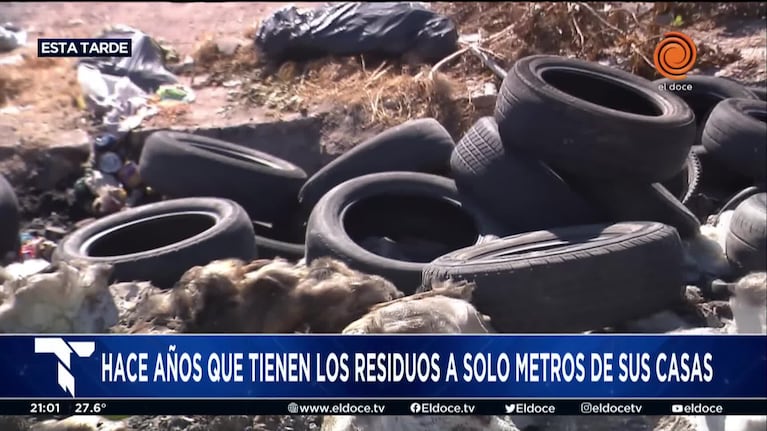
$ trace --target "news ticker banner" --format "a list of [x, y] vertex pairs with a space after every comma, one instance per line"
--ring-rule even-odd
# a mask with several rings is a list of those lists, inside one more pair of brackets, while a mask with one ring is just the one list
[[0, 335], [0, 398], [33, 399], [201, 398], [284, 399], [362, 399], [507, 398], [528, 399], [661, 398], [714, 399], [742, 398], [767, 399], [767, 344], [764, 336], [554, 335], [295, 335]]
[[570, 400], [566, 399], [539, 399], [531, 400], [509, 399], [474, 399], [466, 400], [444, 399], [390, 399], [362, 400], [340, 399], [336, 400], [316, 399], [275, 400], [253, 399], [124, 399], [114, 400], [83, 399], [18, 400], [0, 400], [0, 413], [8, 415], [29, 415], [40, 416], [63, 415], [277, 415], [512, 415], [756, 415], [767, 415], [767, 403], [763, 400], [638, 399], [623, 400], [611, 399]]

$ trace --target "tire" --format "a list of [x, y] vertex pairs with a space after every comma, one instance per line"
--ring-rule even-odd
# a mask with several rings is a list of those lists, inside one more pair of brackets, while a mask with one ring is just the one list
[[597, 209], [602, 211], [611, 223], [630, 222], [635, 221], [658, 222], [674, 227], [683, 239], [692, 237], [700, 233], [700, 223], [697, 217], [662, 185], [658, 183], [646, 184], [620, 182], [604, 183], [590, 183], [571, 181], [572, 186], [591, 204]]
[[598, 221], [595, 211], [568, 186], [563, 180], [540, 161], [505, 150], [501, 142], [496, 121], [491, 117], [485, 117], [476, 122], [456, 145], [450, 160], [451, 170], [459, 191], [475, 200], [495, 219], [501, 221], [511, 229], [506, 234], [517, 233], [570, 225], [594, 223]]
[[[475, 205], [460, 198], [453, 180], [434, 175], [408, 172], [390, 172], [366, 175], [344, 182], [327, 193], [315, 206], [309, 218], [306, 239], [307, 263], [321, 257], [330, 257], [344, 261], [354, 269], [386, 278], [406, 294], [412, 294], [421, 283], [421, 274], [425, 264], [444, 253], [476, 243], [482, 234], [492, 233], [493, 227], [489, 221]], [[403, 258], [386, 257], [369, 250], [360, 245], [376, 241], [374, 245], [390, 247]], [[414, 245], [416, 241], [429, 244], [420, 246]]]
[[231, 199], [243, 206], [253, 220], [269, 222], [281, 218], [296, 201], [298, 191], [306, 179], [306, 174], [302, 169], [282, 159], [242, 146], [219, 140], [192, 134], [168, 131], [160, 131], [152, 134], [147, 138], [140, 157], [139, 169], [142, 179], [159, 193], [172, 197], [215, 197]]
[[13, 253], [18, 254], [20, 243], [19, 233], [20, 223], [20, 217], [19, 204], [13, 188], [8, 182], [2, 174], [0, 174], [0, 264], [8, 253]]
[[276, 228], [260, 225], [254, 223], [255, 239], [258, 251], [258, 257], [261, 259], [267, 259], [282, 258], [290, 261], [295, 262], [303, 258], [305, 254], [305, 248], [302, 238], [300, 243], [292, 240], [294, 238], [287, 238], [291, 233]]
[[68, 262], [79, 261], [92, 264], [104, 263], [113, 265], [112, 281], [150, 281], [159, 288], [171, 288], [184, 272], [196, 265], [203, 265], [217, 259], [234, 258], [250, 260], [257, 256], [253, 227], [249, 218], [242, 207], [230, 200], [214, 198], [185, 198], [144, 205], [99, 219], [72, 233], [63, 239], [56, 251], [55, 260]]
[[767, 101], [767, 86], [752, 86], [754, 87], [749, 87], [749, 90], [758, 98], [763, 101]]
[[701, 142], [710, 154], [731, 170], [743, 173], [758, 182], [764, 182], [767, 175], [767, 109], [767, 102], [747, 99], [728, 99], [718, 104], [714, 109], [704, 127]]
[[[713, 108], [720, 102], [726, 99], [733, 98], [739, 98], [756, 99], [757, 97], [750, 89], [735, 81], [719, 77], [700, 75], [689, 75], [681, 82], [663, 78], [652, 82], [658, 86], [665, 85], [666, 89], [661, 89], [661, 91], [669, 91], [683, 99], [692, 110], [694, 112], [698, 129], [701, 130]], [[690, 84], [692, 89], [688, 91], [684, 90], [676, 91], [668, 89], [669, 84]]]
[[698, 185], [698, 190], [702, 193], [707, 194], [728, 196], [753, 184], [753, 179], [743, 175], [741, 172], [736, 172], [729, 168], [721, 162], [709, 151], [703, 145], [695, 145], [693, 150], [701, 164], [701, 173]]
[[514, 235], [487, 244], [470, 247], [442, 256], [427, 266], [424, 272], [424, 290], [430, 289], [432, 282], [449, 279], [470, 281], [476, 284], [472, 301], [479, 311], [490, 316], [492, 326], [502, 333], [568, 333], [602, 328], [651, 314], [682, 302], [684, 293], [682, 267], [683, 254], [681, 241], [674, 229], [659, 223], [635, 222], [610, 225], [586, 225]]
[[693, 149], [690, 151], [684, 167], [678, 174], [669, 180], [663, 183], [664, 187], [683, 204], [687, 203], [693, 195], [697, 192], [702, 170], [701, 162]]
[[650, 81], [620, 70], [580, 60], [548, 55], [535, 55], [518, 60], [504, 79], [495, 107], [495, 116], [504, 146], [524, 151], [542, 160], [560, 174], [567, 173], [583, 178], [602, 180], [621, 180], [652, 183], [670, 179], [682, 169], [695, 137], [694, 115], [684, 101], [670, 93], [660, 91]]
[[450, 135], [440, 123], [430, 117], [409, 121], [389, 129], [361, 143], [329, 163], [309, 178], [299, 192], [299, 199], [306, 210], [310, 210], [329, 190], [345, 181], [368, 174], [395, 171], [418, 172], [440, 174], [449, 173], [449, 158], [455, 143]]
[[742, 270], [742, 272], [763, 271], [767, 270], [767, 193], [759, 193], [745, 200], [738, 206], [733, 214], [729, 232], [727, 236], [725, 245], [727, 258], [734, 265]]

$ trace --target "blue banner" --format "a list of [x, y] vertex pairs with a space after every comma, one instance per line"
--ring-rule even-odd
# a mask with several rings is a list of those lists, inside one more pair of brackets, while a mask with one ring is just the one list
[[767, 398], [767, 344], [763, 336], [558, 335], [371, 335], [46, 335], [0, 335], [0, 398], [449, 398]]

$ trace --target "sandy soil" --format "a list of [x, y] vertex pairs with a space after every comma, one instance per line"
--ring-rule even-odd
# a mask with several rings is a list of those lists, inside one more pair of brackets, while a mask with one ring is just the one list
[[[2, 55], [0, 59], [21, 55], [30, 58], [27, 64], [34, 63], [34, 67], [27, 67], [24, 72], [33, 73], [36, 79], [25, 87], [25, 92], [4, 110], [0, 110], [0, 129], [14, 129], [21, 142], [26, 145], [45, 144], [56, 140], [56, 131], [88, 127], [82, 111], [76, 108], [80, 89], [73, 72], [74, 62], [68, 59], [45, 59], [34, 61], [36, 47], [35, 42], [38, 37], [93, 37], [108, 25], [125, 24], [139, 29], [173, 47], [182, 58], [192, 53], [204, 40], [222, 38], [241, 38], [257, 25], [258, 21], [285, 4], [276, 2], [230, 3], [130, 3], [124, 2], [56, 3], [55, 8], [49, 3], [35, 3], [9, 2], [0, 4], [0, 17], [28, 29], [29, 41], [25, 49]], [[257, 109], [228, 112], [228, 121], [223, 120], [217, 115], [227, 103], [227, 90], [219, 88], [204, 88], [198, 90], [197, 104], [184, 119], [187, 123], [196, 124], [214, 121], [218, 123], [238, 123], [263, 119], [263, 113]], [[189, 78], [182, 78], [182, 84], [190, 84]]]

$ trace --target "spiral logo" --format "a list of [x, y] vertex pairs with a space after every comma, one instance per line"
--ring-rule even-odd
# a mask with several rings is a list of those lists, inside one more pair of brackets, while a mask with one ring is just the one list
[[669, 79], [676, 80], [680, 80], [686, 78], [686, 73], [690, 71], [694, 66], [697, 56], [697, 47], [690, 37], [680, 32], [670, 32], [665, 34], [663, 39], [657, 45], [654, 52], [654, 62], [656, 70], [663, 76]]

